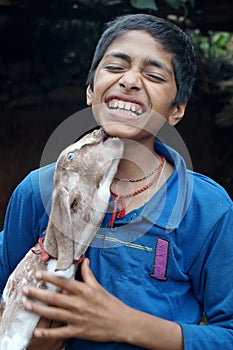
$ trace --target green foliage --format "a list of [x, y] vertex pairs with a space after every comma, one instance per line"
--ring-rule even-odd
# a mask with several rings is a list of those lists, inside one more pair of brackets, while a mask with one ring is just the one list
[[158, 9], [156, 4], [154, 0], [130, 0], [130, 4], [134, 7], [138, 9], [145, 9], [156, 10]]
[[165, 0], [165, 2], [171, 6], [171, 7], [175, 9], [179, 9], [181, 7], [186, 7], [187, 4], [190, 3], [192, 7], [193, 5], [194, 7], [195, 0]]
[[[130, 0], [130, 4], [134, 7], [138, 9], [143, 9], [156, 10], [154, 11], [158, 10], [158, 8], [155, 0]], [[195, 0], [164, 0], [164, 2], [168, 4], [171, 7], [175, 9], [178, 9], [182, 7], [185, 8], [188, 3], [192, 5], [190, 6], [194, 6], [194, 4]]]
[[214, 135], [216, 135], [216, 141], [213, 145], [213, 152], [215, 152], [215, 156], [218, 161], [212, 175], [217, 181], [222, 184], [233, 199], [233, 153], [232, 149], [233, 115], [233, 33], [228, 32], [210, 31], [204, 34], [198, 29], [188, 31], [197, 49], [198, 67], [198, 72], [196, 88], [194, 92], [196, 95], [196, 100], [205, 98], [206, 100], [210, 101], [212, 121], [211, 129]]
[[222, 32], [208, 31], [207, 34], [203, 35], [199, 29], [195, 29], [195, 30], [190, 32], [190, 37], [191, 35], [192, 39], [198, 48], [205, 56], [212, 57], [224, 56], [226, 58], [233, 59], [233, 34], [228, 32]]

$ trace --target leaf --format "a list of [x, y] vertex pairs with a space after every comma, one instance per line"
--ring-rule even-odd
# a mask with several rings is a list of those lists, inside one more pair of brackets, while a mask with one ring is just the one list
[[104, 5], [109, 6], [118, 5], [123, 4], [123, 1], [121, 0], [104, 0], [100, 1], [96, 1], [97, 5], [98, 3], [99, 2]]
[[174, 8], [177, 9], [181, 6], [180, 0], [166, 0], [166, 1], [168, 4], [169, 5]]
[[181, 7], [185, 7], [187, 2], [190, 2], [192, 7], [193, 5], [194, 7], [194, 0], [189, 1], [191, 0], [165, 0], [167, 4], [176, 9], [179, 9]]
[[136, 8], [139, 9], [145, 9], [158, 10], [158, 9], [154, 0], [130, 0], [131, 5]]

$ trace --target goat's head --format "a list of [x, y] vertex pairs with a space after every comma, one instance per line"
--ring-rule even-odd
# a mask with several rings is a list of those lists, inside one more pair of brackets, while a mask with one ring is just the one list
[[57, 161], [54, 178], [54, 187], [51, 212], [45, 238], [45, 248], [49, 255], [58, 259], [57, 269], [66, 269], [71, 265], [74, 259], [78, 259], [86, 250], [93, 239], [107, 209], [110, 193], [109, 189], [114, 176], [117, 170], [119, 161], [123, 154], [124, 145], [122, 140], [118, 138], [107, 137], [101, 128], [87, 135], [72, 145], [66, 148], [60, 155]]

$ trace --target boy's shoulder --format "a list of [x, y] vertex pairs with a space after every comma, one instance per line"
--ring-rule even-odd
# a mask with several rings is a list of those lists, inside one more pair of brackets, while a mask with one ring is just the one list
[[193, 186], [192, 190], [193, 192], [193, 199], [205, 206], [211, 208], [210, 210], [217, 208], [222, 208], [223, 211], [227, 211], [228, 209], [232, 208], [233, 204], [232, 200], [224, 188], [218, 183], [216, 181], [205, 175], [200, 173], [188, 170], [187, 172], [188, 178], [192, 180]]
[[27, 200], [30, 196], [34, 202], [35, 201], [40, 205], [41, 199], [44, 204], [49, 202], [53, 189], [53, 180], [55, 168], [55, 162], [50, 164], [42, 167], [31, 171], [26, 176], [18, 185], [14, 191], [13, 197], [19, 197], [23, 200]]

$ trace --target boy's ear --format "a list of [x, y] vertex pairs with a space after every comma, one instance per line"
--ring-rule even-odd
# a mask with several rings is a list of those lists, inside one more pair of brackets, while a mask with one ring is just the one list
[[86, 90], [86, 102], [89, 107], [90, 105], [91, 107], [92, 103], [93, 92], [90, 86], [89, 84]]
[[174, 107], [168, 117], [168, 123], [173, 126], [174, 126], [183, 118], [185, 111], [185, 110], [187, 103], [183, 103], [175, 106]]

